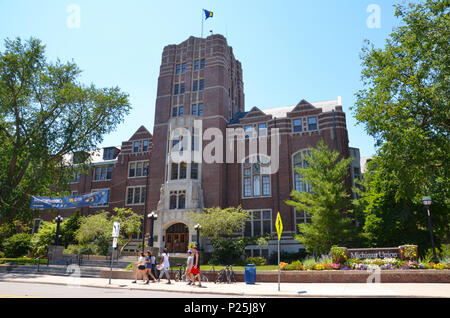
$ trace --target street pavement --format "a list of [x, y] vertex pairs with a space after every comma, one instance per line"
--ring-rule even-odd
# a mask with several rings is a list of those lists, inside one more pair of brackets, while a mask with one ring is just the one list
[[[123, 290], [152, 292], [152, 297], [158, 297], [156, 292], [163, 293], [161, 297], [166, 297], [168, 293], [180, 293], [189, 298], [194, 297], [207, 297], [213, 295], [220, 297], [296, 297], [300, 298], [311, 297], [441, 297], [450, 298], [450, 284], [432, 283], [428, 284], [420, 283], [374, 283], [370, 284], [360, 283], [281, 283], [279, 292], [277, 283], [265, 283], [247, 284], [243, 283], [225, 284], [203, 283], [203, 287], [189, 286], [185, 283], [172, 281], [172, 285], [166, 284], [166, 280], [162, 279], [160, 283], [143, 284], [142, 280], [134, 284], [131, 280], [117, 279], [112, 279], [110, 284], [108, 278], [96, 278], [65, 276], [56, 276], [28, 274], [0, 273], [0, 283], [52, 284], [72, 288], [90, 287], [101, 288], [110, 292]], [[151, 297], [142, 293], [142, 297]], [[107, 293], [101, 297], [108, 297]], [[81, 295], [73, 297], [86, 297]], [[4, 291], [0, 293], [5, 295]]]

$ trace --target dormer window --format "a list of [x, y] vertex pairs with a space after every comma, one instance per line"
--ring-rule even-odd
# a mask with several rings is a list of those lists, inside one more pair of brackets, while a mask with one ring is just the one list
[[115, 148], [104, 148], [103, 155], [103, 160], [113, 160], [115, 155]]

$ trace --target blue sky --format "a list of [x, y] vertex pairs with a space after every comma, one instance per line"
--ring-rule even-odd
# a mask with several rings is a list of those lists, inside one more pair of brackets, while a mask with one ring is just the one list
[[[106, 136], [101, 146], [119, 145], [130, 137], [141, 124], [153, 132], [155, 98], [162, 50], [165, 45], [180, 43], [192, 35], [200, 37], [202, 8], [214, 11], [214, 17], [205, 21], [204, 30], [205, 36], [212, 30], [227, 37], [237, 59], [241, 60], [243, 67], [245, 101], [247, 110], [254, 106], [263, 109], [297, 104], [302, 98], [311, 102], [334, 99], [341, 95], [347, 118], [350, 146], [360, 148], [362, 157], [374, 155], [374, 139], [366, 134], [362, 125], [357, 126], [350, 109], [355, 101], [355, 93], [363, 87], [360, 81], [361, 63], [359, 56], [365, 39], [370, 39], [377, 47], [382, 47], [388, 35], [399, 22], [394, 16], [393, 1], [375, 0], [286, 0], [282, 1], [254, 0], [166, 1], [146, 0], [110, 1], [96, 0], [0, 0], [0, 50], [4, 50], [3, 39], [19, 37], [23, 38], [38, 37], [46, 46], [46, 54], [49, 60], [73, 60], [83, 71], [81, 79], [85, 84], [93, 83], [98, 87], [118, 86], [129, 94], [133, 109], [116, 131]], [[367, 12], [367, 8], [374, 3], [380, 8], [380, 28], [370, 28], [366, 21], [373, 12]], [[73, 28], [66, 21], [72, 17], [73, 11], [67, 11], [71, 4], [77, 5], [80, 10], [80, 26]]]

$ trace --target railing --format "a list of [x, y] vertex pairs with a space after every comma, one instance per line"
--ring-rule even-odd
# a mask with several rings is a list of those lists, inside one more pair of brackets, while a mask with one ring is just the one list
[[90, 250], [90, 248], [87, 248], [81, 251], [77, 254], [77, 260], [78, 266], [81, 266], [82, 265], [83, 257], [84, 253]]
[[35, 258], [34, 261], [35, 259], [35, 264], [37, 261], [37, 272], [39, 272], [40, 268], [40, 262], [41, 264], [40, 260], [44, 257], [47, 257], [47, 266], [49, 266], [49, 263], [48, 254], [46, 254]]

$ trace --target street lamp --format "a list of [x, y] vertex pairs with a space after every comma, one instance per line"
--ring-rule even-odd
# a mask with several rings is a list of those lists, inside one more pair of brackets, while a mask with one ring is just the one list
[[197, 250], [201, 251], [200, 250], [200, 233], [201, 225], [197, 223], [194, 227], [195, 231], [196, 229], [197, 235]]
[[153, 240], [154, 226], [154, 222], [157, 218], [158, 216], [156, 212], [154, 211], [153, 211], [147, 215], [148, 219], [150, 219], [150, 233], [148, 241], [148, 245], [149, 247], [153, 247]]
[[60, 227], [60, 223], [63, 221], [63, 217], [59, 215], [55, 217], [55, 220], [57, 224], [55, 239], [55, 246], [58, 246], [59, 236]]
[[423, 205], [427, 208], [428, 219], [428, 223], [430, 232], [431, 244], [432, 242], [433, 255], [434, 261], [437, 262], [437, 257], [436, 253], [434, 240], [433, 236], [433, 232], [430, 214], [430, 207], [432, 203], [431, 197], [425, 196], [422, 200]]

